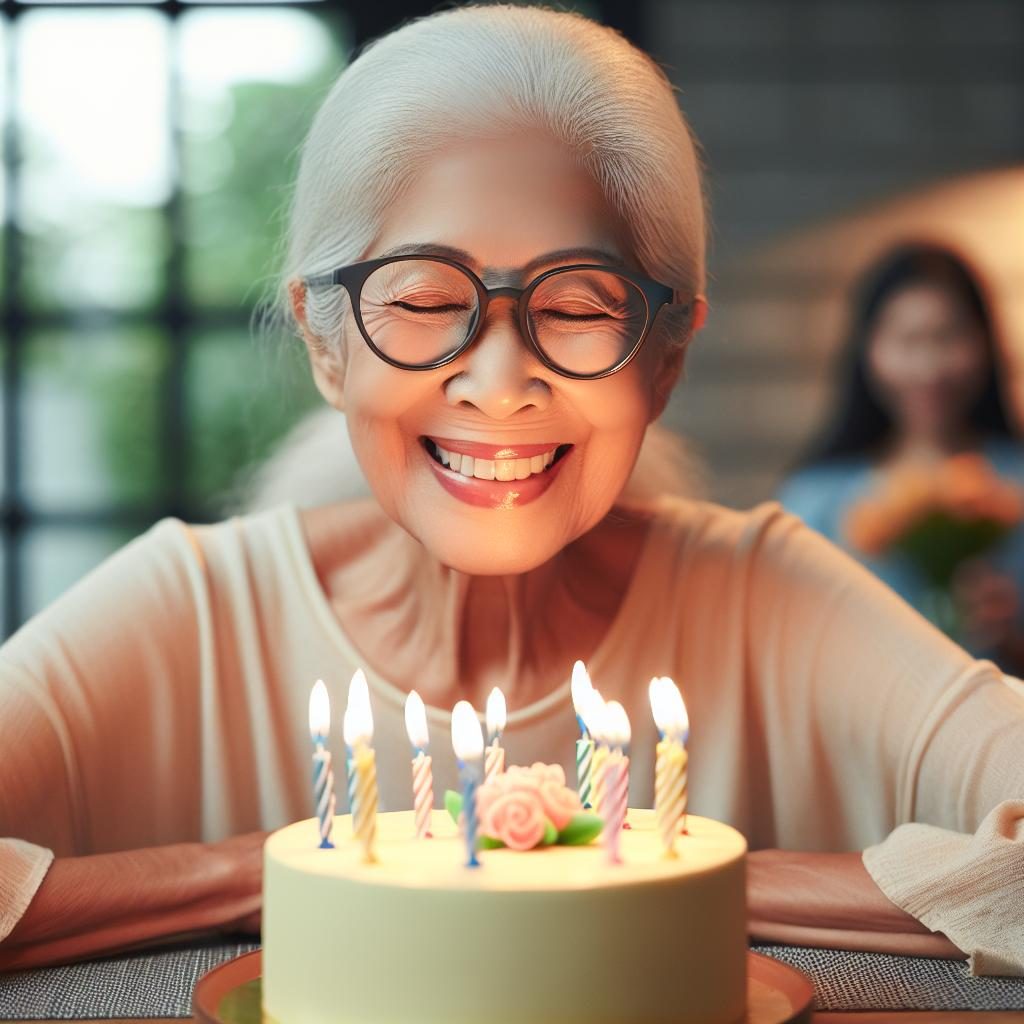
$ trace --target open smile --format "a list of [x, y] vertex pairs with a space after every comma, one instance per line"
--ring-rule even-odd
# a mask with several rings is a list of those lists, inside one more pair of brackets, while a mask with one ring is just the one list
[[575, 446], [571, 444], [542, 444], [501, 446], [439, 438], [421, 437], [421, 443], [436, 477], [447, 492], [468, 504], [495, 509], [518, 507], [536, 499], [552, 484], [566, 458]]

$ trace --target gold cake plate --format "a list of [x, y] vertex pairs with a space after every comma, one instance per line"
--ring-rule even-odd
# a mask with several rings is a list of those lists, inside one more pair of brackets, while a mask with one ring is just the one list
[[[264, 1024], [261, 1008], [261, 951], [256, 950], [214, 967], [199, 979], [193, 994], [193, 1010], [195, 1019], [203, 1024]], [[746, 1024], [809, 1024], [812, 1016], [814, 992], [810, 980], [796, 968], [748, 950], [748, 1006]]]

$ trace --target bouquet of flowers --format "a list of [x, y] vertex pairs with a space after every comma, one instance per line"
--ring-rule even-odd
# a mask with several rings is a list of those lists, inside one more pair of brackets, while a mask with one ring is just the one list
[[947, 632], [955, 633], [957, 624], [950, 591], [957, 571], [961, 564], [989, 553], [1024, 517], [1024, 491], [997, 475], [984, 456], [965, 454], [951, 457], [931, 471], [922, 468], [904, 469], [888, 475], [877, 492], [850, 507], [844, 526], [845, 537], [852, 547], [871, 557], [896, 552], [904, 554], [924, 577], [931, 591], [926, 612]]

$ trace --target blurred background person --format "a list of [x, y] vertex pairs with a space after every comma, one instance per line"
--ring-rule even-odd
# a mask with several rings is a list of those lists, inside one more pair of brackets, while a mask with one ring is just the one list
[[780, 501], [814, 528], [858, 558], [896, 591], [976, 654], [992, 657], [1016, 675], [1024, 671], [1024, 615], [1020, 604], [1024, 580], [1024, 530], [1021, 526], [1024, 460], [1016, 418], [1004, 395], [1002, 351], [984, 287], [975, 270], [957, 252], [937, 244], [916, 243], [899, 246], [866, 272], [855, 294], [845, 355], [840, 361], [831, 416], [780, 490]]

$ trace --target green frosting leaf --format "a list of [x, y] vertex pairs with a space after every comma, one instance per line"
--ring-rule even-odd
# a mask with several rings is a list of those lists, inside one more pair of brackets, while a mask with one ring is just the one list
[[486, 849], [490, 850], [503, 848], [505, 844], [501, 840], [481, 834], [478, 837], [477, 847], [482, 850]]
[[591, 812], [577, 812], [558, 835], [557, 842], [562, 845], [585, 845], [593, 841], [601, 832], [604, 824], [603, 819], [598, 815]]
[[458, 824], [458, 820], [462, 810], [463, 799], [461, 794], [450, 789], [445, 791], [444, 798], [444, 805], [451, 817], [454, 823]]
[[549, 819], [545, 819], [545, 832], [539, 845], [546, 846], [552, 845], [558, 842], [559, 834], [553, 823]]

